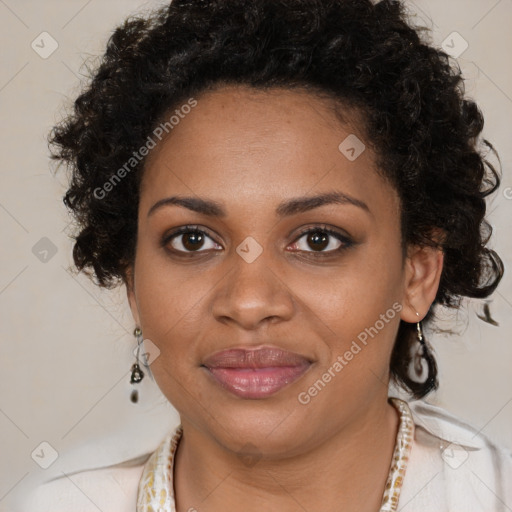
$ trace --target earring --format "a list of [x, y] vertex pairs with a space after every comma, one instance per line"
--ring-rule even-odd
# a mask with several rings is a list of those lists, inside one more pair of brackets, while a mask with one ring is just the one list
[[[142, 332], [140, 328], [136, 326], [134, 333], [137, 339], [137, 347], [136, 358], [137, 362], [132, 365], [131, 370], [130, 382], [132, 385], [137, 384], [142, 380], [144, 376], [144, 372], [140, 369], [139, 364], [139, 358], [140, 348], [143, 342]], [[138, 390], [134, 388], [131, 392], [130, 398], [133, 403], [138, 403]]]
[[[412, 364], [413, 371], [408, 373], [412, 381], [419, 383], [423, 383], [427, 381], [429, 372], [428, 359], [428, 348], [424, 339], [421, 323], [421, 321], [416, 322], [417, 334], [417, 339], [411, 348], [410, 360]], [[419, 316], [418, 311], [415, 315]]]

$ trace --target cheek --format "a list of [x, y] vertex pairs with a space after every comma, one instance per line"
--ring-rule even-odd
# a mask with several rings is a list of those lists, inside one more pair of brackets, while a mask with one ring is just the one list
[[[141, 249], [137, 255], [135, 274], [138, 306], [144, 337], [152, 340], [160, 350], [165, 359], [171, 364], [175, 365], [177, 361], [186, 361], [185, 355], [193, 350], [199, 341], [205, 319], [204, 311], [205, 305], [204, 301], [213, 285], [199, 273], [195, 272], [195, 277], [188, 272], [183, 272], [176, 266], [169, 265], [153, 251]], [[167, 353], [172, 353], [178, 357], [167, 357]]]
[[207, 294], [207, 288], [204, 279], [185, 279], [167, 265], [158, 264], [158, 258], [152, 257], [145, 258], [141, 255], [138, 261], [137, 293], [140, 318], [144, 336], [157, 346], [158, 356], [150, 367], [158, 386], [167, 399], [179, 410], [189, 410], [192, 406], [190, 397], [197, 395], [197, 375], [194, 371], [199, 371], [196, 354], [198, 353], [205, 327], [205, 315], [201, 313], [204, 304], [202, 300]]
[[[373, 358], [385, 364], [395, 338], [399, 322], [399, 310], [401, 308], [402, 288], [401, 252], [399, 244], [385, 243], [383, 242], [361, 251], [345, 265], [327, 278], [317, 278], [315, 287], [308, 290], [308, 304], [314, 314], [315, 321], [327, 337], [322, 336], [329, 348], [331, 361], [349, 349], [353, 341], [358, 341], [363, 348], [356, 359]], [[372, 340], [380, 340], [374, 344]]]

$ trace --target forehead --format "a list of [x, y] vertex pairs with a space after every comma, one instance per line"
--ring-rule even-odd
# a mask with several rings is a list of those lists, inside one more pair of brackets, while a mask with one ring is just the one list
[[[170, 132], [147, 156], [140, 199], [146, 207], [166, 195], [180, 194], [205, 196], [214, 199], [243, 202], [250, 204], [272, 199], [277, 201], [288, 196], [302, 196], [310, 192], [323, 192], [335, 189], [357, 196], [375, 194], [381, 189], [383, 203], [394, 203], [393, 191], [376, 170], [375, 155], [365, 142], [364, 131], [356, 111], [339, 106], [335, 112], [333, 101], [303, 90], [274, 88], [269, 90], [256, 90], [246, 86], [229, 85], [203, 94], [195, 98], [198, 104], [181, 116]], [[373, 197], [372, 202], [378, 202], [379, 198]]]

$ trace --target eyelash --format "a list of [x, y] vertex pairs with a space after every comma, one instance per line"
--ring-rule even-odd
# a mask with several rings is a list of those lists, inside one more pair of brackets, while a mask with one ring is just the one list
[[[342, 243], [339, 248], [327, 251], [303, 251], [299, 250], [297, 251], [315, 255], [314, 257], [324, 257], [338, 254], [354, 245], [354, 242], [347, 236], [324, 225], [319, 225], [305, 228], [299, 232], [293, 244], [295, 244], [306, 234], [318, 232], [327, 234], [333, 237]], [[161, 246], [174, 254], [182, 255], [191, 255], [184, 257], [188, 257], [208, 251], [184, 251], [173, 249], [168, 249], [167, 246], [174, 238], [180, 235], [190, 233], [199, 233], [207, 236], [215, 242], [208, 232], [196, 225], [185, 225], [165, 235], [161, 242]]]

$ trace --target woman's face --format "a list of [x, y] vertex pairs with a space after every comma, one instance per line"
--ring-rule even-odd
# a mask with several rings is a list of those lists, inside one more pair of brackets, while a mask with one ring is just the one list
[[[386, 402], [389, 360], [401, 316], [412, 322], [411, 308], [405, 308], [408, 276], [401, 253], [399, 199], [394, 189], [377, 174], [373, 154], [357, 126], [342, 125], [324, 101], [299, 90], [256, 91], [240, 86], [229, 86], [200, 96], [195, 107], [184, 109], [169, 135], [149, 154], [141, 188], [134, 286], [128, 293], [133, 314], [144, 335], [161, 351], [150, 367], [160, 388], [183, 420], [235, 452], [248, 442], [267, 454], [289, 454], [309, 448], [367, 414], [373, 404]], [[215, 364], [212, 356], [229, 349], [242, 349], [218, 358]], [[182, 199], [155, 207], [155, 203], [170, 197]], [[280, 359], [272, 349], [290, 352]], [[186, 225], [189, 232], [171, 235]], [[252, 352], [265, 346], [271, 351]]]

